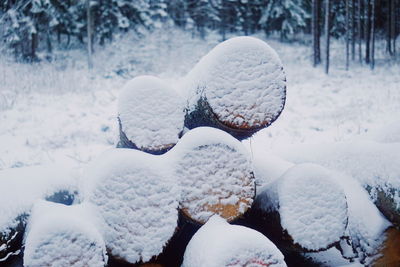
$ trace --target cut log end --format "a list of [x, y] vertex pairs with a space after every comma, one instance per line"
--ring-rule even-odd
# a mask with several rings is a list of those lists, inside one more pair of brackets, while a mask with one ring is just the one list
[[185, 126], [190, 129], [201, 126], [215, 127], [228, 132], [239, 139], [246, 139], [259, 130], [268, 126], [278, 118], [284, 108], [286, 96], [286, 79], [282, 64], [276, 52], [266, 43], [258, 39], [250, 37], [236, 37], [228, 40], [218, 45], [205, 56], [200, 61], [187, 76], [187, 85], [195, 96], [197, 103], [193, 102], [186, 115]]
[[339, 242], [342, 237], [345, 236], [345, 231], [348, 221], [346, 196], [342, 188], [334, 180], [330, 173], [323, 168], [313, 164], [302, 164], [294, 166], [290, 169], [280, 178], [271, 184], [262, 192], [257, 197], [255, 206], [266, 214], [267, 218], [270, 218], [270, 225], [280, 226], [280, 229], [273, 231], [281, 233], [281, 235], [272, 234], [277, 242], [282, 242], [285, 247], [293, 247], [298, 246], [301, 250], [310, 252], [326, 250]]
[[120, 132], [120, 141], [117, 147], [137, 149], [154, 154], [163, 154], [179, 141], [184, 122], [184, 101], [178, 93], [164, 81], [156, 77], [150, 76], [138, 76], [127, 83], [123, 88], [120, 95], [118, 105], [118, 116]]
[[250, 158], [247, 151], [241, 143], [228, 134], [216, 129], [203, 127], [192, 130], [187, 133], [181, 140], [174, 151], [177, 152], [178, 157], [175, 173], [180, 182], [182, 190], [180, 201], [180, 206], [184, 214], [195, 222], [203, 224], [213, 215], [217, 214], [230, 221], [240, 217], [252, 204], [255, 194], [255, 181], [250, 162]]

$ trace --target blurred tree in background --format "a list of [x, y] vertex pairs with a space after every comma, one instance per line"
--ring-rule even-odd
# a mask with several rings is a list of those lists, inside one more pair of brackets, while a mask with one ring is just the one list
[[[386, 40], [386, 52], [395, 59], [397, 53], [396, 40], [400, 31], [400, 0], [350, 0], [332, 1], [327, 5], [327, 0], [162, 0], [88, 0], [89, 2], [82, 0], [1, 0], [0, 5], [0, 34], [3, 45], [12, 51], [17, 57], [30, 61], [38, 60], [38, 51], [45, 51], [50, 59], [54, 47], [65, 49], [79, 46], [84, 47], [90, 37], [93, 44], [103, 45], [113, 40], [113, 36], [126, 32], [138, 34], [144, 30], [152, 30], [167, 25], [174, 25], [204, 38], [210, 30], [221, 34], [221, 40], [225, 40], [228, 34], [238, 34], [249, 35], [262, 30], [267, 36], [274, 35], [286, 42], [299, 41], [310, 43], [313, 39], [314, 66], [320, 63], [319, 39], [323, 35], [345, 40], [347, 44], [344, 53], [348, 55], [351, 47], [351, 59], [355, 61], [356, 43], [359, 60], [363, 59], [369, 64], [373, 58], [372, 50], [374, 39]], [[92, 18], [88, 21], [88, 13]], [[88, 28], [92, 32], [88, 36]], [[325, 11], [329, 6], [330, 12]], [[329, 53], [329, 48], [324, 53]]]

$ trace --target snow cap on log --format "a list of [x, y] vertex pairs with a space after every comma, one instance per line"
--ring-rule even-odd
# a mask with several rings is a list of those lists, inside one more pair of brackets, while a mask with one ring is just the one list
[[107, 262], [106, 250], [103, 238], [92, 222], [90, 214], [91, 213], [87, 206], [79, 205], [68, 206], [44, 201], [38, 201], [34, 206], [32, 210], [32, 214], [29, 219], [25, 241], [24, 262], [24, 266], [29, 267], [42, 267], [46, 266], [69, 267], [87, 266], [100, 267], [105, 266]]
[[191, 219], [199, 223], [205, 223], [212, 215], [217, 214], [229, 221], [231, 221], [240, 216], [251, 206], [255, 193], [255, 183], [249, 154], [245, 147], [237, 140], [230, 135], [218, 129], [207, 127], [199, 127], [186, 133], [174, 149], [169, 152], [170, 156], [176, 160], [175, 165], [175, 175], [181, 186], [181, 193], [180, 206], [184, 214]]
[[26, 221], [29, 216], [33, 205], [36, 200], [48, 198], [52, 201], [62, 202], [69, 205], [74, 199], [78, 184], [78, 177], [71, 166], [59, 165], [44, 165], [40, 166], [18, 168], [0, 171], [0, 262], [6, 260], [11, 254], [18, 254], [22, 241], [23, 234], [25, 230]]
[[268, 186], [257, 198], [256, 203], [256, 207], [268, 213], [278, 212], [282, 230], [285, 230], [295, 244], [308, 251], [318, 251], [326, 249], [338, 242], [344, 235], [348, 220], [346, 197], [343, 188], [330, 177], [330, 173], [320, 166], [313, 164], [300, 164], [289, 169], [285, 174], [275, 182]]
[[135, 263], [141, 260], [145, 262], [162, 252], [163, 248], [174, 233], [177, 225], [178, 213], [177, 188], [171, 178], [169, 169], [159, 157], [136, 150], [126, 149], [112, 149], [104, 153], [88, 166], [87, 181], [85, 192], [85, 200], [93, 204], [103, 222], [101, 227], [107, 247], [111, 255], [131, 263]]
[[184, 80], [182, 84], [184, 90], [189, 90], [189, 106], [184, 125], [190, 129], [200, 126], [212, 126], [228, 132], [240, 140], [249, 137], [257, 131], [268, 126], [277, 119], [284, 107], [286, 95], [286, 80], [282, 64], [276, 52], [265, 42], [252, 37], [235, 37], [219, 44], [200, 60]]
[[184, 256], [182, 267], [222, 267], [257, 266], [261, 267], [265, 266], [276, 267], [280, 266], [282, 267], [286, 266], [283, 255], [273, 243], [266, 237], [260, 233], [252, 229], [242, 226], [228, 224], [225, 220], [215, 214], [204, 226], [202, 226], [192, 238], [187, 247]]
[[150, 153], [161, 154], [167, 151], [177, 143], [184, 126], [184, 101], [177, 91], [164, 81], [154, 76], [138, 76], [127, 83], [123, 88], [119, 96], [118, 109], [120, 128], [120, 142], [118, 146], [128, 148], [136, 148]]

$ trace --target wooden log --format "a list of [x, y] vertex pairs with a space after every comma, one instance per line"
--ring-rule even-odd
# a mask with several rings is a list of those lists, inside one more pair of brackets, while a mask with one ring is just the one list
[[176, 159], [175, 165], [175, 175], [179, 182], [181, 189], [180, 207], [183, 213], [189, 218], [198, 223], [202, 224], [206, 222], [212, 215], [217, 214], [229, 221], [232, 221], [242, 215], [251, 205], [255, 196], [255, 183], [250, 160], [250, 156], [248, 152], [241, 143], [228, 134], [220, 130], [207, 127], [200, 127], [186, 133], [174, 149], [168, 153], [170, 157]]
[[45, 166], [40, 166], [20, 168], [0, 171], [0, 259], [0, 263], [5, 261], [21, 252], [21, 247], [27, 220], [30, 214], [33, 203], [40, 199], [47, 199], [50, 201], [62, 203], [69, 205], [73, 202], [76, 196], [77, 182], [70, 169], [64, 166], [54, 165], [49, 165]]
[[36, 267], [57, 266], [61, 267], [78, 266], [86, 266], [101, 267], [106, 266], [107, 262], [106, 250], [103, 238], [97, 229], [90, 215], [91, 213], [88, 206], [81, 205], [67, 206], [44, 201], [39, 201], [34, 206], [28, 223], [25, 241], [24, 260], [24, 266], [29, 267]]
[[283, 255], [273, 243], [260, 233], [252, 229], [246, 227], [235, 225], [231, 225], [220, 217], [216, 215], [209, 219], [207, 223], [200, 228], [190, 241], [185, 252], [182, 267], [200, 267], [204, 266], [211, 267], [248, 266], [260, 267], [265, 266], [286, 266]]
[[218, 128], [229, 133], [239, 139], [244, 139], [249, 137], [259, 130], [268, 126], [278, 118], [284, 107], [286, 95], [286, 80], [281, 61], [275, 51], [266, 43], [258, 39], [250, 37], [236, 37], [221, 43], [204, 56], [193, 69], [184, 79], [182, 85], [184, 89], [189, 91], [189, 104], [185, 118], [185, 126], [190, 129], [201, 126], [208, 126]]
[[368, 266], [378, 267], [383, 266], [400, 266], [400, 230], [394, 227], [390, 227], [385, 231], [384, 236], [384, 240], [381, 245], [375, 253], [375, 256], [372, 261]]
[[[278, 154], [286, 159], [296, 163], [310, 162], [318, 164], [331, 169], [338, 170], [357, 179], [368, 192], [370, 197], [381, 212], [393, 223], [400, 226], [400, 183], [398, 178], [400, 177], [400, 143], [381, 143], [362, 140], [364, 141], [357, 141], [339, 143], [325, 144], [322, 149], [320, 145], [298, 145], [279, 150]], [[393, 131], [392, 141], [396, 136], [396, 129], [390, 127]], [[308, 150], [308, 154], [303, 152]]]
[[270, 239], [281, 248], [291, 251], [320, 251], [328, 249], [338, 243], [345, 235], [345, 231], [348, 221], [346, 197], [342, 187], [333, 180], [325, 169], [316, 165], [310, 164], [300, 164], [291, 168], [282, 176], [277, 180], [261, 189], [261, 193], [257, 196], [253, 208], [265, 216], [265, 227]]
[[367, 190], [371, 195], [374, 200], [374, 203], [386, 218], [393, 223], [398, 226], [400, 226], [400, 189], [386, 185], [384, 190], [380, 185], [367, 185], [365, 186]]
[[95, 206], [103, 225], [101, 231], [104, 236], [107, 248], [112, 257], [130, 263], [146, 262], [163, 251], [164, 247], [173, 235], [177, 226], [178, 212], [178, 200], [179, 192], [177, 187], [171, 178], [169, 166], [158, 156], [151, 155], [137, 150], [125, 149], [114, 149], [105, 152], [96, 160], [88, 166], [85, 190], [85, 201]]
[[119, 96], [118, 109], [118, 117], [120, 133], [120, 140], [117, 146], [121, 148], [130, 148], [137, 149], [154, 154], [163, 154], [174, 146], [177, 142], [182, 134], [184, 122], [184, 102], [181, 96], [168, 84], [164, 81], [156, 77], [150, 76], [139, 76], [128, 82], [123, 88]]

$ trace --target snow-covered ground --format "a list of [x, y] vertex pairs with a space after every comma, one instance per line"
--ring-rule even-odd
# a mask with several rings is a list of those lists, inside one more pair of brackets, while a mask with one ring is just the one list
[[[122, 37], [104, 49], [97, 48], [94, 60], [94, 69], [89, 73], [86, 68], [86, 58], [82, 51], [58, 52], [55, 62], [30, 65], [15, 63], [4, 57], [0, 57], [0, 169], [41, 164], [50, 162], [71, 161], [84, 164], [109, 147], [115, 146], [117, 137], [117, 99], [120, 89], [126, 80], [140, 74], [151, 74], [173, 81], [187, 73], [203, 55], [219, 42], [219, 36], [212, 34], [205, 40], [193, 39], [190, 33], [186, 33], [176, 30], [169, 30], [145, 35], [140, 38], [129, 36]], [[283, 144], [332, 142], [349, 140], [400, 118], [400, 65], [388, 62], [384, 63], [386, 55], [377, 55], [377, 66], [374, 72], [366, 66], [355, 62], [351, 64], [349, 72], [345, 70], [341, 50], [345, 48], [340, 42], [333, 42], [330, 76], [324, 74], [322, 67], [312, 68], [310, 61], [310, 46], [301, 44], [287, 44], [272, 40], [266, 40], [276, 50], [284, 63], [288, 81], [286, 106], [280, 118], [268, 128], [258, 133], [253, 139], [253, 144], [262, 144], [267, 148], [277, 149]]]

